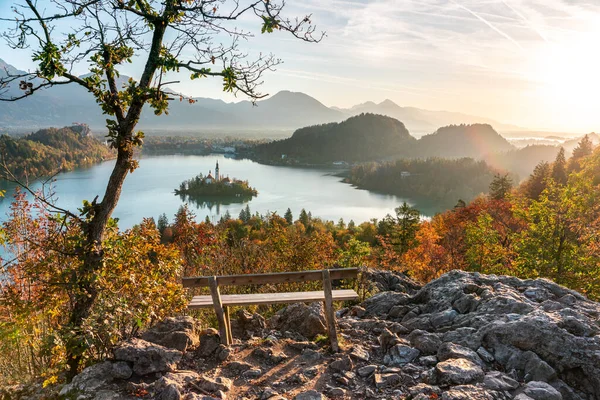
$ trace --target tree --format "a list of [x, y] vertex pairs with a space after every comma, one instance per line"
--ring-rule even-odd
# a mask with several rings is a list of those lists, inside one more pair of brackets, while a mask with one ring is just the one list
[[557, 155], [552, 168], [552, 177], [557, 184], [562, 185], [567, 184], [567, 177], [566, 164], [565, 151], [563, 147], [561, 147], [559, 152]]
[[581, 161], [586, 157], [592, 154], [593, 150], [593, 144], [588, 135], [585, 135], [578, 144], [578, 145], [573, 151], [572, 157], [569, 161], [568, 166], [568, 170], [569, 172], [581, 170]]
[[[91, 93], [107, 117], [108, 141], [118, 155], [102, 198], [84, 202], [80, 215], [61, 209], [56, 209], [79, 224], [84, 236], [78, 251], [81, 262], [72, 272], [69, 284], [74, 288], [71, 314], [66, 329], [79, 332], [99, 294], [97, 277], [105, 262], [104, 242], [108, 223], [119, 200], [125, 177], [139, 166], [134, 157], [134, 148], [143, 145], [143, 133], [135, 130], [144, 107], [147, 103], [156, 115], [167, 114], [171, 96], [184, 100], [181, 96], [167, 91], [167, 73], [186, 72], [193, 79], [216, 77], [222, 78], [224, 91], [245, 94], [253, 100], [262, 97], [257, 88], [265, 71], [272, 69], [280, 61], [272, 56], [259, 56], [254, 60], [244, 60], [246, 52], [239, 49], [239, 42], [250, 37], [250, 33], [236, 29], [234, 22], [247, 15], [257, 15], [263, 33], [286, 31], [300, 39], [311, 42], [319, 41], [322, 36], [314, 37], [315, 28], [311, 25], [310, 16], [291, 20], [282, 15], [283, 3], [256, 0], [241, 8], [237, 1], [177, 0], [143, 0], [135, 1], [113, 0], [52, 0], [44, 3], [44, 9], [38, 8], [37, 2], [25, 0], [13, 6], [14, 16], [4, 20], [14, 23], [14, 27], [3, 34], [13, 49], [32, 49], [32, 59], [38, 64], [35, 71], [19, 74], [8, 74], [0, 79], [1, 101], [17, 101], [30, 96], [43, 89], [57, 85], [74, 84]], [[69, 363], [69, 379], [75, 375], [87, 350], [83, 341], [73, 340], [67, 344]], [[137, 79], [131, 78], [119, 88], [120, 69], [135, 58], [142, 60], [143, 68]], [[71, 71], [90, 64], [90, 74], [76, 77]], [[224, 37], [231, 39], [231, 44], [218, 43]], [[17, 85], [21, 93], [14, 92]]]
[[459, 199], [454, 207], [454, 209], [458, 209], [465, 208], [466, 206], [466, 202], [464, 200], [460, 199]]
[[285, 213], [284, 216], [285, 219], [289, 225], [293, 224], [293, 216], [292, 212], [290, 208], [288, 208]]
[[546, 189], [549, 179], [551, 175], [551, 170], [550, 165], [546, 162], [540, 162], [534, 169], [534, 171], [523, 185], [524, 192], [526, 196], [530, 199], [534, 200], [538, 200], [543, 191]]
[[512, 189], [513, 185], [512, 179], [510, 178], [508, 174], [502, 175], [496, 174], [489, 187], [489, 193], [491, 198], [495, 200], [501, 200], [505, 199]]
[[361, 267], [365, 265], [371, 252], [370, 247], [367, 243], [360, 241], [352, 237], [346, 244], [344, 248], [338, 251], [339, 256], [338, 263], [341, 267], [346, 268], [357, 268]]
[[246, 207], [240, 211], [238, 218], [243, 222], [247, 224], [252, 216], [249, 206], [250, 205], [246, 205]]
[[245, 208], [245, 212], [247, 219], [243, 222], [248, 223], [252, 216], [249, 205], [247, 204]]
[[408, 203], [404, 202], [401, 206], [395, 209], [397, 222], [397, 226], [394, 233], [394, 237], [397, 248], [400, 254], [404, 254], [408, 250], [416, 245], [416, 239], [415, 241], [416, 234], [419, 228], [420, 214], [418, 210], [410, 206]]
[[302, 224], [307, 228], [310, 222], [310, 219], [305, 209], [302, 209], [300, 213], [299, 219]]
[[231, 220], [231, 215], [229, 211], [230, 210], [226, 210], [225, 214], [221, 217], [220, 221], [221, 223], [226, 222]]
[[164, 213], [160, 215], [158, 219], [157, 228], [161, 235], [163, 234], [165, 229], [168, 227], [169, 223], [167, 215]]

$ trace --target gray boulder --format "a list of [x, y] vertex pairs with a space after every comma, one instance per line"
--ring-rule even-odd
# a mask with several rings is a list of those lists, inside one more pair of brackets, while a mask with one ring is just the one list
[[424, 355], [432, 355], [438, 353], [438, 348], [442, 345], [442, 341], [438, 335], [424, 331], [420, 330], [415, 330], [407, 337], [413, 347], [417, 349]]
[[389, 314], [393, 307], [397, 306], [406, 305], [410, 300], [410, 296], [404, 293], [388, 291], [379, 293], [370, 298], [366, 299], [362, 304], [362, 306], [365, 310], [367, 315], [376, 316], [386, 316]]
[[401, 366], [409, 363], [416, 359], [420, 354], [419, 350], [406, 345], [401, 344], [397, 344], [388, 350], [384, 357], [383, 361], [385, 365], [390, 366]]
[[[430, 282], [408, 299], [398, 296], [381, 297], [383, 304], [379, 306], [372, 301], [369, 307], [382, 313], [389, 313], [385, 309], [392, 305], [402, 306], [402, 325], [410, 330], [420, 329], [439, 335], [442, 341], [462, 346], [476, 352], [453, 355], [471, 359], [487, 368], [500, 364], [502, 370], [516, 372], [515, 378], [526, 381], [564, 382], [560, 393], [576, 393], [580, 397], [599, 398], [600, 384], [600, 304], [590, 301], [580, 294], [545, 279], [524, 280], [513, 277], [469, 273], [457, 270], [448, 273]], [[417, 343], [410, 342], [416, 348]]]
[[175, 370], [177, 363], [182, 359], [182, 354], [179, 350], [169, 349], [164, 347], [141, 339], [134, 338], [122, 343], [113, 350], [115, 360], [129, 362], [133, 364], [133, 372], [141, 376], [157, 372], [165, 372]]
[[476, 386], [470, 385], [462, 385], [453, 387], [443, 393], [441, 397], [442, 400], [490, 400], [511, 399], [507, 396], [500, 396], [496, 393], [490, 392], [482, 388]]
[[294, 397], [294, 400], [325, 400], [325, 397], [320, 393], [315, 390], [310, 390], [308, 391], [302, 392], [298, 394]]
[[264, 317], [257, 313], [251, 314], [243, 309], [241, 309], [236, 312], [235, 317], [231, 322], [232, 335], [239, 338], [246, 340], [256, 336], [261, 337], [266, 330], [267, 325]]
[[488, 389], [498, 391], [502, 391], [513, 390], [519, 387], [519, 383], [515, 380], [507, 375], [501, 372], [497, 371], [491, 371], [485, 375], [483, 382], [483, 386]]
[[401, 292], [411, 294], [416, 293], [422, 286], [404, 274], [386, 270], [380, 270], [369, 268], [362, 271], [363, 279], [372, 284], [376, 290], [380, 292], [391, 291]]
[[562, 400], [563, 398], [560, 392], [547, 383], [535, 381], [532, 381], [527, 384], [523, 390], [523, 394], [524, 394], [535, 400]]
[[470, 360], [478, 365], [483, 367], [484, 363], [476, 352], [466, 347], [452, 343], [447, 342], [442, 344], [439, 348], [437, 352], [437, 357], [440, 361], [444, 361], [450, 359], [457, 358], [461, 358]]
[[221, 344], [220, 336], [217, 330], [212, 328], [209, 328], [201, 333], [199, 338], [200, 344], [198, 350], [199, 356], [204, 357], [208, 357], [214, 354], [219, 348]]
[[281, 310], [269, 320], [269, 327], [284, 332], [286, 331], [299, 333], [307, 338], [312, 339], [320, 334], [327, 334], [326, 323], [323, 309], [323, 305], [319, 302], [315, 302], [308, 306], [303, 303], [298, 303], [292, 304]]
[[437, 364], [434, 370], [434, 380], [436, 384], [445, 385], [462, 385], [482, 381], [484, 377], [484, 373], [480, 366], [473, 362], [467, 359], [457, 358], [459, 359], [450, 359]]
[[80, 374], [76, 375], [70, 383], [63, 386], [59, 394], [63, 398], [76, 398], [79, 400], [124, 399], [126, 397], [119, 395], [119, 380], [128, 379], [132, 374], [132, 370], [128, 367], [127, 363], [106, 361], [91, 366], [84, 369]]
[[199, 343], [199, 324], [192, 317], [186, 316], [167, 318], [147, 330], [141, 337], [142, 339], [168, 348], [172, 348], [181, 351], [186, 351], [188, 348], [197, 346]]

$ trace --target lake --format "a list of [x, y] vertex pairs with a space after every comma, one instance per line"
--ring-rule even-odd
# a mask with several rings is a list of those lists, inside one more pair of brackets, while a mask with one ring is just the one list
[[[237, 160], [216, 154], [205, 156], [185, 156], [181, 155], [141, 157], [139, 168], [126, 178], [120, 200], [113, 216], [119, 219], [119, 225], [122, 229], [129, 228], [138, 223], [145, 217], [157, 217], [165, 212], [170, 220], [185, 201], [173, 193], [180, 183], [201, 173], [205, 175], [211, 170], [214, 175], [215, 163], [219, 161], [221, 175], [249, 181], [250, 185], [258, 189], [258, 196], [245, 203], [217, 204], [209, 198], [202, 204], [188, 202], [200, 222], [208, 216], [212, 221], [218, 221], [227, 210], [235, 218], [248, 203], [252, 213], [276, 212], [282, 216], [289, 206], [296, 219], [303, 208], [314, 216], [337, 222], [342, 217], [346, 222], [353, 220], [357, 223], [383, 217], [389, 213], [394, 214], [394, 209], [405, 200], [396, 196], [373, 193], [365, 190], [360, 190], [342, 182], [340, 177], [335, 176], [339, 169], [303, 168], [264, 165], [248, 160]], [[98, 195], [102, 198], [114, 161], [108, 161], [90, 168], [58, 174], [54, 187], [58, 205], [69, 210], [75, 210], [82, 205], [82, 199], [92, 200]], [[0, 220], [6, 220], [14, 186], [8, 186], [5, 200], [0, 200]], [[36, 189], [41, 184], [33, 184]]]

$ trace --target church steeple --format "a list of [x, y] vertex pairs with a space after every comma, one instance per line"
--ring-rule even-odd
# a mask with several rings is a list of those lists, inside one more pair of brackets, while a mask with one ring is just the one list
[[215, 175], [215, 179], [216, 181], [220, 181], [220, 178], [219, 165], [217, 160], [216, 164]]

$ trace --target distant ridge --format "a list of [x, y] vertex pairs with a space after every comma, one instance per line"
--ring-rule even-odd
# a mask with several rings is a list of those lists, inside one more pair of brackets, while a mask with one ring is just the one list
[[434, 156], [446, 158], [467, 157], [480, 158], [492, 153], [514, 150], [515, 148], [489, 124], [473, 124], [467, 125], [464, 124], [460, 125], [451, 125], [440, 128], [433, 133], [422, 137], [419, 141], [415, 149], [415, 154], [419, 156], [426, 157]]
[[416, 141], [410, 134], [402, 122], [390, 117], [372, 114], [360, 114], [342, 122], [311, 126], [296, 130], [290, 138], [257, 146], [253, 150], [258, 158], [264, 161], [279, 162], [287, 158], [295, 162], [308, 163], [323, 163], [339, 161], [347, 162], [368, 161], [379, 159], [388, 156], [394, 156], [404, 152], [412, 147]]
[[[366, 102], [347, 109], [326, 106], [314, 98], [304, 93], [283, 90], [253, 105], [248, 101], [232, 102], [228, 103], [221, 100], [197, 97], [195, 105], [185, 102], [173, 101], [170, 106], [169, 116], [154, 116], [153, 112], [144, 111], [140, 123], [140, 128], [172, 131], [181, 130], [200, 132], [208, 130], [218, 130], [231, 132], [281, 130], [290, 132], [301, 127], [326, 123], [343, 121], [351, 116], [366, 113], [385, 115], [402, 121], [406, 128], [418, 136], [435, 131], [438, 127], [453, 124], [482, 122], [491, 124], [497, 129], [522, 129], [485, 118], [444, 111], [433, 111], [409, 107], [401, 107], [389, 99], [377, 104], [371, 101]], [[0, 110], [0, 128], [24, 128], [33, 129], [41, 127], [70, 125], [74, 122], [85, 123], [98, 131], [104, 131], [106, 116], [101, 113], [92, 95], [78, 87], [71, 85], [63, 85], [40, 91], [33, 96], [17, 103], [2, 103]], [[12, 73], [22, 72], [0, 59], [0, 77], [4, 74], [4, 67]], [[7, 88], [17, 94], [18, 88]], [[127, 81], [128, 77], [121, 76], [121, 82]]]
[[435, 111], [411, 107], [402, 107], [389, 99], [387, 99], [377, 104], [371, 101], [356, 105], [347, 109], [337, 109], [348, 116], [363, 113], [371, 113], [389, 116], [397, 119], [403, 122], [410, 131], [418, 136], [435, 131], [438, 127], [450, 125], [465, 124], [484, 123], [492, 125], [497, 129], [504, 130], [520, 130], [524, 129], [517, 126], [506, 124], [487, 118], [454, 112], [444, 111]]

